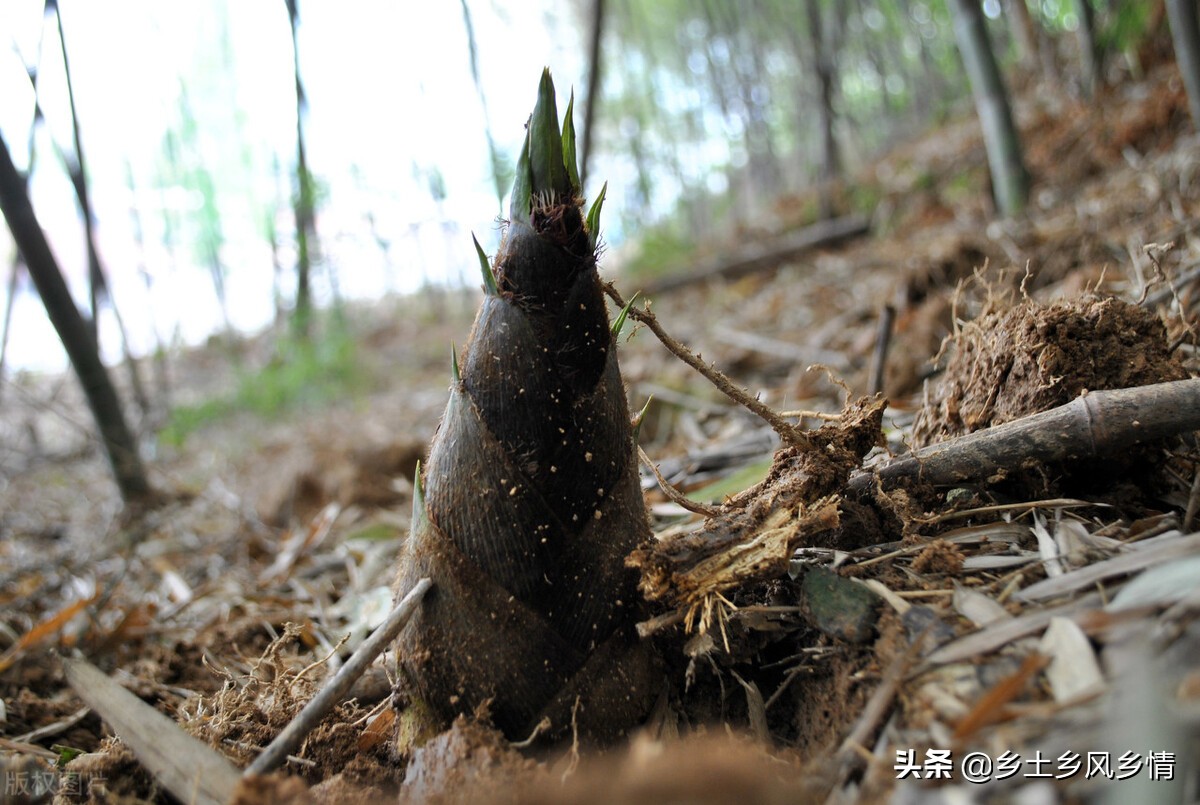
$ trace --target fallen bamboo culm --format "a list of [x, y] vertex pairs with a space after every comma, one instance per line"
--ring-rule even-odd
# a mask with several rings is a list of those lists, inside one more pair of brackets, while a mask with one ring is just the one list
[[1083, 460], [1115, 452], [1142, 443], [1200, 429], [1200, 379], [1195, 378], [1138, 387], [1088, 392], [1065, 405], [923, 448], [854, 475], [849, 482], [850, 492], [863, 493], [877, 480], [886, 485], [904, 478], [939, 486], [989, 478], [997, 472], [1017, 470], [1032, 464], [1054, 464]]

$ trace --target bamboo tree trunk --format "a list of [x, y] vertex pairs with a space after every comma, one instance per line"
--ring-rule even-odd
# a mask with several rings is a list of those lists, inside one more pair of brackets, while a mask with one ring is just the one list
[[1020, 142], [1008, 98], [988, 36], [981, 7], [976, 0], [949, 0], [957, 44], [971, 83], [977, 112], [983, 132], [997, 208], [1001, 216], [1014, 216], [1023, 210], [1028, 197], [1030, 180], [1022, 158]]
[[54, 11], [56, 19], [71, 121], [75, 156], [74, 163], [68, 163], [69, 173], [83, 220], [88, 264], [91, 316], [90, 324], [94, 341], [98, 341], [99, 302], [102, 295], [107, 300], [117, 325], [131, 388], [143, 417], [149, 416], [150, 406], [138, 365], [130, 349], [127, 330], [106, 278], [96, 245], [94, 208], [91, 203], [86, 173], [86, 167], [74, 94], [72, 77], [65, 40], [61, 13], [56, 0], [47, 0], [45, 9]]
[[304, 128], [307, 102], [301, 78], [298, 45], [298, 28], [299, 16], [297, 0], [286, 0], [293, 46], [293, 68], [297, 107], [296, 139], [297, 157], [296, 173], [297, 189], [294, 205], [294, 215], [297, 244], [297, 289], [293, 323], [296, 334], [303, 339], [307, 339], [311, 332], [312, 301], [311, 296], [311, 273], [312, 253], [315, 246], [315, 202], [312, 181], [307, 162]]
[[831, 50], [831, 45], [824, 33], [821, 11], [817, 0], [806, 0], [809, 33], [818, 88], [819, 101], [817, 105], [820, 149], [818, 176], [819, 188], [819, 219], [824, 220], [833, 219], [835, 212], [832, 197], [832, 183], [841, 175], [841, 161], [834, 129], [835, 113], [833, 103], [835, 80], [834, 56]]
[[1195, 0], [1167, 0], [1166, 4], [1178, 66], [1184, 80], [1189, 100], [1189, 106], [1194, 128], [1200, 128], [1200, 22], [1198, 22], [1197, 7]]
[[1022, 67], [1027, 71], [1032, 73], [1037, 70], [1040, 63], [1040, 43], [1038, 39], [1032, 18], [1025, 0], [1006, 0], [1004, 8], [1010, 20], [1010, 27], [1018, 47], [1019, 61]]
[[93, 332], [76, 306], [31, 205], [24, 183], [12, 160], [5, 141], [0, 135], [0, 205], [49, 317], [61, 340], [81, 385], [96, 422], [122, 497], [127, 504], [148, 502], [153, 495], [114, 386], [101, 360]]
[[593, 148], [596, 115], [598, 107], [603, 65], [602, 60], [602, 47], [606, 0], [592, 0], [592, 11], [590, 33], [588, 82], [585, 103], [583, 132], [582, 133], [579, 171], [581, 188], [585, 188], [589, 170], [589, 164]]
[[1095, 34], [1095, 15], [1090, 0], [1073, 0], [1078, 20], [1077, 33], [1080, 58], [1082, 85], [1085, 97], [1091, 98], [1099, 86], [1101, 79], [1101, 67]]
[[[0, 381], [4, 378], [7, 366], [8, 347], [10, 342], [11, 322], [15, 296], [17, 291], [19, 272], [24, 266], [18, 253], [11, 262], [5, 305], [3, 329], [0, 333]], [[1, 391], [4, 385], [0, 382]]]

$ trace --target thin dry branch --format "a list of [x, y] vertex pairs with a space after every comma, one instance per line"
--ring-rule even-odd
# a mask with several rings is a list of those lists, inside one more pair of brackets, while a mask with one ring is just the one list
[[266, 774], [281, 765], [337, 703], [341, 701], [353, 685], [386, 647], [391, 644], [416, 611], [424, 595], [433, 584], [427, 577], [419, 581], [390, 614], [387, 619], [354, 653], [333, 678], [301, 711], [247, 768], [243, 776]]
[[1200, 429], [1200, 379], [1195, 378], [1140, 387], [1090, 392], [1062, 406], [917, 450], [853, 477], [848, 485], [851, 492], [864, 493], [878, 480], [886, 485], [901, 479], [914, 479], [937, 486], [988, 478], [1000, 472], [1015, 470], [1032, 465], [1091, 459], [1149, 441]]
[[889, 304], [884, 306], [880, 314], [875, 348], [872, 355], [868, 393], [872, 395], [883, 393], [884, 389], [884, 381], [888, 355], [890, 350], [896, 313], [894, 305]]
[[[741, 405], [767, 422], [786, 444], [802, 447], [810, 446], [811, 440], [807, 434], [789, 423], [776, 412], [743, 389], [736, 386], [728, 377], [713, 366], [703, 362], [700, 357], [667, 333], [658, 322], [653, 313], [646, 308], [639, 308], [629, 305], [629, 316], [648, 327], [669, 351], [708, 380], [719, 390], [737, 404]], [[604, 290], [619, 308], [626, 309], [627, 303], [611, 283], [604, 283]]]
[[657, 480], [662, 491], [670, 500], [688, 511], [710, 517], [718, 516], [722, 508], [708, 505], [701, 502], [694, 501], [690, 499], [668, 481], [642, 448], [638, 445], [637, 452], [642, 461], [652, 472]]

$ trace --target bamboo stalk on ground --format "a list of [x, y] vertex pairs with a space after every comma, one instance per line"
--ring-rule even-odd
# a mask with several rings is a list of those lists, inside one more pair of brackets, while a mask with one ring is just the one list
[[412, 531], [401, 558], [397, 589], [404, 590], [426, 575], [435, 586], [399, 642], [405, 689], [443, 718], [474, 711], [487, 701], [493, 721], [512, 738], [524, 738], [546, 716], [557, 731], [575, 725], [582, 733], [604, 738], [621, 732], [642, 714], [652, 691], [650, 654], [635, 638], [637, 576], [624, 566], [624, 557], [649, 537], [629, 416], [595, 259], [599, 202], [585, 218], [582, 212], [571, 105], [559, 129], [553, 84], [545, 71], [517, 169], [507, 232], [492, 267], [479, 249], [486, 293], [460, 364], [456, 355], [450, 400], [417, 483]]
[[877, 481], [887, 485], [903, 478], [940, 486], [985, 479], [999, 472], [1012, 472], [1028, 466], [1097, 459], [1143, 443], [1200, 429], [1200, 379], [1194, 378], [1131, 388], [1092, 391], [1058, 407], [960, 437], [936, 443], [891, 460], [881, 466], [852, 478], [848, 488], [852, 492], [865, 492]]

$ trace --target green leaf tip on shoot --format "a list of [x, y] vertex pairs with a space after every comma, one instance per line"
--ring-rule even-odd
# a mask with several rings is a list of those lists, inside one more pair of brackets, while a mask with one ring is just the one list
[[632, 439], [634, 444], [637, 445], [639, 440], [640, 430], [645, 419], [646, 414], [650, 405], [653, 400], [653, 395], [650, 395], [640, 412], [636, 415], [632, 430]]
[[548, 207], [558, 203], [571, 203], [582, 193], [577, 163], [576, 136], [573, 120], [573, 91], [561, 127], [558, 120], [554, 86], [549, 68], [544, 68], [534, 110], [527, 123], [526, 137], [518, 158], [509, 214], [511, 220], [522, 220], [529, 216], [535, 206]]
[[572, 90], [566, 112], [563, 119], [562, 130], [562, 147], [563, 159], [571, 185], [572, 195], [581, 195], [581, 185], [577, 162], [576, 147], [576, 135], [573, 120], [573, 112], [574, 94]]
[[535, 201], [549, 204], [556, 200], [569, 199], [573, 193], [568, 172], [563, 159], [563, 139], [558, 120], [554, 85], [548, 67], [542, 74], [537, 99], [529, 126], [530, 141], [529, 150], [532, 195]]
[[530, 160], [529, 154], [531, 142], [530, 138], [529, 123], [527, 123], [526, 135], [517, 160], [513, 190], [511, 196], [509, 217], [513, 220], [524, 220], [530, 215], [532, 207], [532, 194]]
[[599, 233], [600, 215], [606, 195], [607, 187], [607, 182], [605, 182], [589, 210], [586, 219], [585, 227], [589, 237], [589, 242], [592, 249], [595, 250], [598, 240]]
[[629, 299], [614, 321], [611, 329], [614, 340], [619, 336], [631, 308], [634, 303], [640, 294], [639, 290]]
[[461, 384], [461, 377], [458, 359], [457, 350], [452, 340], [451, 342], [452, 374], [453, 380], [456, 386]]
[[418, 533], [419, 528], [425, 527], [428, 522], [428, 518], [425, 504], [421, 462], [418, 458], [414, 473], [413, 509], [411, 518], [410, 533]]
[[489, 263], [488, 257], [472, 232], [472, 239], [479, 259], [485, 294], [492, 296], [498, 296], [499, 294], [496, 278]]

